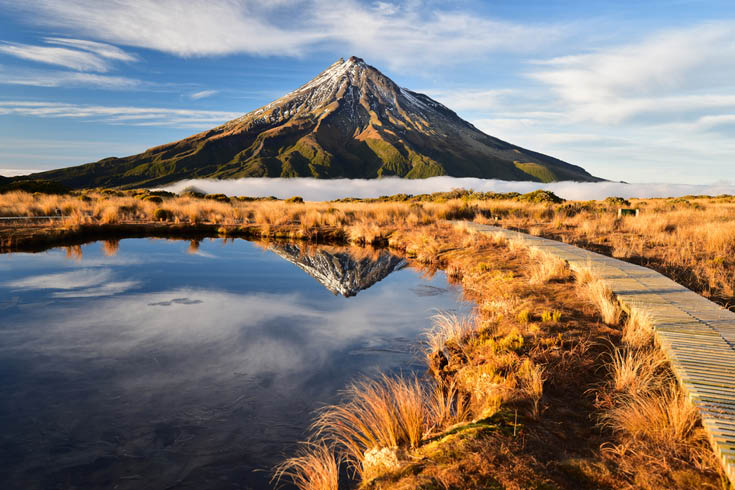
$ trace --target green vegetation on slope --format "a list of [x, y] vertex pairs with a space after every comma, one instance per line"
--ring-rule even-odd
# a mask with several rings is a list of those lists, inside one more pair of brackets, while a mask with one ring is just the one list
[[402, 89], [377, 70], [356, 57], [346, 61], [340, 60], [306, 86], [258, 110], [205, 132], [128, 157], [103, 159], [98, 162], [36, 174], [29, 178], [52, 180], [72, 188], [113, 187], [126, 188], [159, 186], [193, 178], [296, 177], [369, 179], [390, 176], [424, 178], [442, 175], [547, 182], [560, 180], [599, 181], [583, 169], [546, 155], [521, 148], [483, 133], [444, 106], [424, 95]]
[[532, 162], [526, 163], [518, 162], [514, 162], [516, 167], [535, 179], [545, 183], [553, 182], [559, 179], [556, 176], [548, 167]]

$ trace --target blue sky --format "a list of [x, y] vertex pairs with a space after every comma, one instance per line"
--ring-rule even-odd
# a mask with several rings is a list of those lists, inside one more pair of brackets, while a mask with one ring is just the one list
[[731, 1], [442, 1], [377, 2], [309, 0], [0, 0], [0, 169], [48, 169], [132, 154], [209, 128], [261, 106], [308, 81], [339, 57], [360, 56], [403, 86], [433, 96], [489, 134], [585, 167], [593, 174], [613, 180], [699, 184], [735, 181], [735, 4]]

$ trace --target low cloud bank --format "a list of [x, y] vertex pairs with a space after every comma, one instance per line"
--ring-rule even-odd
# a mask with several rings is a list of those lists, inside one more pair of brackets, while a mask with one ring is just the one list
[[0, 168], [0, 176], [8, 177], [12, 177], [26, 175], [43, 171], [44, 170], [24, 169], [8, 169]]
[[524, 193], [539, 189], [549, 190], [566, 199], [575, 200], [603, 199], [610, 196], [649, 198], [656, 197], [678, 197], [686, 195], [708, 195], [735, 194], [735, 183], [726, 183], [707, 185], [667, 184], [626, 184], [613, 182], [591, 183], [561, 182], [547, 184], [532, 182], [514, 182], [491, 179], [459, 178], [442, 176], [419, 180], [394, 178], [373, 179], [334, 179], [330, 180], [307, 178], [250, 178], [231, 180], [215, 180], [201, 179], [181, 181], [164, 188], [173, 192], [178, 192], [191, 185], [205, 192], [258, 197], [276, 196], [280, 199], [298, 195], [309, 201], [321, 201], [349, 197], [368, 198], [401, 193], [417, 194], [446, 191], [456, 188], [462, 188], [485, 192], [517, 192]]

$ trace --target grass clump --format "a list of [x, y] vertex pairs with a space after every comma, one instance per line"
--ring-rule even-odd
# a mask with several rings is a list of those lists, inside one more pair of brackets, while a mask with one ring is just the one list
[[329, 441], [342, 450], [349, 465], [364, 481], [374, 477], [372, 469], [363, 464], [366, 452], [374, 449], [395, 448], [402, 446], [413, 448], [418, 446], [425, 431], [429, 426], [430, 413], [427, 409], [427, 394], [425, 388], [416, 377], [390, 377], [383, 375], [375, 380], [366, 379], [353, 383], [344, 393], [346, 402], [328, 406], [321, 410], [313, 426], [318, 435]]
[[451, 204], [447, 206], [447, 208], [440, 212], [438, 217], [442, 219], [451, 220], [473, 220], [478, 212], [477, 207], [465, 203], [460, 205]]
[[640, 349], [651, 346], [654, 341], [654, 327], [650, 315], [646, 312], [636, 308], [630, 311], [623, 330], [622, 340], [625, 344], [631, 347]]
[[555, 310], [553, 311], [547, 311], [541, 314], [541, 321], [545, 323], [551, 323], [555, 324], [560, 322], [562, 314], [560, 311]]
[[664, 453], [671, 457], [692, 457], [692, 443], [702, 442], [703, 435], [698, 431], [699, 415], [697, 410], [674, 383], [669, 383], [664, 388], [624, 398], [604, 413], [602, 420], [606, 427], [659, 454]]
[[531, 284], [542, 284], [554, 280], [562, 280], [567, 279], [572, 275], [567, 262], [552, 255], [532, 247], [529, 251], [531, 262], [529, 269], [530, 280]]
[[172, 219], [173, 217], [173, 213], [167, 209], [159, 208], [155, 210], [153, 214], [153, 218], [158, 221], [168, 221]]
[[629, 395], [633, 396], [649, 392], [662, 384], [668, 377], [662, 368], [666, 365], [666, 358], [659, 350], [637, 349], [622, 349], [614, 348], [610, 356], [610, 361], [608, 365], [610, 372], [610, 388], [617, 394]]
[[331, 447], [320, 443], [303, 443], [295, 455], [277, 466], [274, 470], [273, 482], [279, 483], [282, 478], [287, 477], [299, 490], [339, 490], [339, 469], [341, 462], [339, 456]]
[[163, 202], [163, 198], [161, 196], [153, 195], [149, 195], [145, 194], [147, 195], [142, 195], [139, 197], [141, 200], [153, 203], [159, 204]]
[[593, 272], [588, 270], [579, 272], [577, 278], [579, 288], [582, 294], [586, 296], [592, 303], [596, 305], [604, 322], [610, 325], [618, 325], [622, 317], [622, 310], [617, 300], [609, 287], [605, 282], [595, 277]]

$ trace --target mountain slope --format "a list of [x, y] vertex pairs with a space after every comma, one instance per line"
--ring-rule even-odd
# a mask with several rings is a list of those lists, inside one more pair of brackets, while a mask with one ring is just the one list
[[439, 175], [538, 181], [574, 180], [579, 181], [600, 181], [581, 168], [548, 156], [518, 147], [483, 133], [441, 104], [424, 95], [401, 88], [379, 71], [353, 56], [347, 61], [340, 59], [307, 84], [264, 107], [208, 131], [125, 158], [107, 158], [94, 163], [35, 174], [30, 177], [54, 180], [71, 187], [119, 186], [123, 187], [156, 186], [192, 178], [287, 177], [304, 176], [322, 178], [373, 178], [391, 175], [409, 178], [422, 178]]

